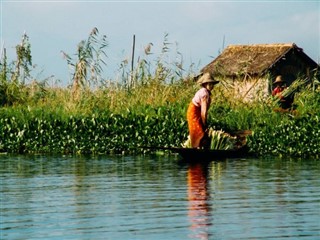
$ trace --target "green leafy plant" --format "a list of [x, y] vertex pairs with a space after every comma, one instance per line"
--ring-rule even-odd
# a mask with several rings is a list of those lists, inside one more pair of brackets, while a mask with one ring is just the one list
[[231, 150], [235, 149], [236, 141], [236, 137], [234, 137], [227, 133], [221, 130], [214, 130], [211, 128], [210, 127], [208, 134], [208, 135], [210, 139], [210, 149], [219, 150]]

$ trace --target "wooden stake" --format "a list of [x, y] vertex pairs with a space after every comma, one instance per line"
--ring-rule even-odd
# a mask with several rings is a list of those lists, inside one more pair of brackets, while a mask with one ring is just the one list
[[133, 74], [134, 68], [134, 61], [135, 45], [135, 35], [133, 35], [133, 39], [132, 52], [131, 68], [131, 84], [130, 84], [132, 88], [134, 82], [134, 78]]

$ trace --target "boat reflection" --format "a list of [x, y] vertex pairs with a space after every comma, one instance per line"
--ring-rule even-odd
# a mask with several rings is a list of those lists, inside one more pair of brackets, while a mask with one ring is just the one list
[[210, 209], [209, 202], [208, 179], [208, 164], [200, 163], [189, 165], [188, 172], [188, 201], [189, 205], [188, 214], [190, 221], [191, 225], [190, 226], [191, 234], [188, 236], [193, 239], [209, 239], [208, 227], [211, 225], [210, 220]]

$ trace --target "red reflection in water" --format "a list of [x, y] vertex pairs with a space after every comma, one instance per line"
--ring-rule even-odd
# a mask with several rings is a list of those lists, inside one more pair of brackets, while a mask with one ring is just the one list
[[189, 209], [188, 214], [191, 224], [190, 228], [192, 232], [190, 236], [191, 238], [202, 239], [209, 239], [208, 232], [208, 228], [210, 224], [209, 221], [209, 216], [208, 195], [209, 197], [207, 186], [208, 181], [207, 177], [208, 173], [208, 165], [197, 164], [195, 165], [190, 165], [188, 171], [188, 195]]

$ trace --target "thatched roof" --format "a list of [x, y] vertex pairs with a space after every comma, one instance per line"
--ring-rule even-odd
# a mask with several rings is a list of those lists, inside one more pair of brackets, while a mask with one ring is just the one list
[[293, 42], [288, 44], [265, 44], [243, 45], [231, 45], [226, 48], [219, 56], [201, 70], [202, 73], [209, 72], [215, 76], [219, 75], [226, 76], [235, 76], [247, 74], [254, 75], [263, 75], [270, 68], [279, 60], [285, 56], [291, 49], [296, 49], [302, 52], [302, 49], [297, 47]]

